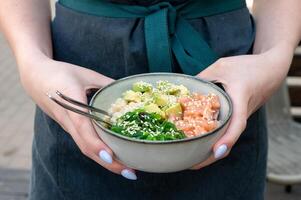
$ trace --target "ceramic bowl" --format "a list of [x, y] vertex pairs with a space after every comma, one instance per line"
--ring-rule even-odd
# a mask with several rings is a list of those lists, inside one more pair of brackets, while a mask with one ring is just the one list
[[182, 84], [187, 87], [190, 91], [206, 94], [213, 93], [219, 96], [221, 107], [219, 115], [220, 127], [211, 132], [195, 137], [169, 141], [148, 141], [135, 139], [123, 136], [109, 130], [100, 122], [93, 120], [93, 124], [97, 132], [101, 138], [113, 151], [117, 159], [127, 166], [137, 170], [160, 173], [174, 172], [187, 169], [200, 162], [204, 161], [212, 152], [212, 148], [215, 143], [224, 133], [229, 123], [232, 113], [232, 104], [228, 95], [221, 89], [213, 83], [191, 76], [181, 74], [167, 73], [151, 73], [147, 74], [142, 74], [131, 76], [118, 80], [96, 92], [89, 104], [104, 110], [108, 110], [111, 105], [117, 98], [121, 97], [122, 93], [131, 88], [133, 83], [140, 81], [148, 82], [154, 85], [158, 80], [166, 80], [175, 84]]

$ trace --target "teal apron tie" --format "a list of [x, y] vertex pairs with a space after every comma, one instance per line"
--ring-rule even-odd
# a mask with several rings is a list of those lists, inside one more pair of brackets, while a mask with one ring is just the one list
[[115, 4], [106, 2], [101, 0], [59, 0], [61, 4], [72, 9], [83, 12], [99, 16], [115, 18], [144, 18], [144, 27], [146, 47], [148, 61], [150, 72], [172, 72], [173, 60], [173, 54], [185, 74], [195, 75], [216, 61], [218, 57], [208, 45], [201, 34], [191, 26], [188, 20], [217, 14], [245, 7], [246, 5], [244, 0], [191, 0], [176, 6], [171, 5], [169, 2], [162, 2], [148, 7], [132, 5]]

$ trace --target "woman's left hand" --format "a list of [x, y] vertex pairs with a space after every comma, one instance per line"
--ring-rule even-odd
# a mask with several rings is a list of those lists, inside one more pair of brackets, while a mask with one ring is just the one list
[[245, 55], [221, 58], [196, 76], [210, 81], [214, 80], [222, 84], [226, 91], [229, 95], [233, 103], [233, 114], [228, 128], [225, 133], [216, 143], [213, 147], [213, 153], [208, 159], [201, 163], [194, 166], [192, 169], [200, 169], [216, 161], [225, 157], [230, 153], [231, 149], [245, 129], [248, 117], [266, 102], [266, 101], [280, 85], [285, 78], [290, 65], [293, 54], [293, 50], [279, 46], [271, 49], [262, 54], [252, 55]]

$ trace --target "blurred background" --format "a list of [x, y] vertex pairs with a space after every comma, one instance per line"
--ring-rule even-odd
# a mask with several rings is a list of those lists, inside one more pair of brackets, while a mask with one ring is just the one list
[[[33, 134], [33, 122], [35, 105], [22, 89], [19, 79], [15, 61], [6, 41], [0, 31], [0, 134], [0, 200], [22, 200], [27, 198], [28, 192], [31, 163], [31, 146]], [[301, 185], [294, 184], [301, 180], [300, 162], [299, 164], [301, 152], [298, 159], [294, 156], [299, 154], [298, 150], [292, 149], [290, 154], [290, 149], [281, 149], [284, 154], [279, 156], [276, 151], [270, 156], [269, 173], [270, 175], [266, 190], [266, 200], [301, 200]], [[296, 141], [301, 140], [301, 80], [301, 48], [298, 48], [287, 80], [287, 84], [284, 85], [282, 90], [278, 93], [276, 99], [272, 104], [268, 106], [268, 110], [271, 114], [269, 116], [271, 120], [270, 124], [277, 123], [277, 116], [285, 116], [288, 122], [288, 127], [294, 126], [294, 135], [292, 136], [295, 147]], [[271, 136], [270, 140], [272, 149], [273, 145], [286, 144], [285, 138]], [[289, 98], [291, 104], [287, 104], [287, 98], [285, 106], [280, 100], [282, 97]], [[248, 6], [252, 8], [252, 0], [247, 0]], [[285, 176], [281, 176], [281, 173], [286, 175], [289, 174], [288, 181]], [[51, 1], [53, 11], [54, 0]], [[291, 128], [285, 128], [288, 132]], [[281, 109], [273, 109], [277, 107]], [[293, 115], [285, 115], [289, 113]], [[289, 93], [286, 93], [288, 88]], [[294, 168], [291, 171], [290, 167]], [[300, 149], [301, 143], [298, 149]]]

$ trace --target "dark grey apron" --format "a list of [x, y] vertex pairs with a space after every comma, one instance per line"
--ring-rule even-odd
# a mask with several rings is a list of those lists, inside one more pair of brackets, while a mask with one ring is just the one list
[[[115, 175], [82, 154], [70, 136], [61, 127], [37, 107], [35, 122], [35, 133], [33, 145], [33, 163], [30, 199], [35, 200], [72, 199], [76, 200], [113, 199], [149, 200], [154, 199], [181, 199], [216, 200], [220, 199], [235, 200], [259, 200], [263, 199], [266, 163], [267, 141], [264, 113], [262, 109], [253, 114], [248, 121], [247, 128], [233, 148], [229, 156], [203, 169], [196, 171], [189, 170], [176, 173], [164, 174], [154, 174], [137, 171], [138, 181], [130, 181], [119, 175]], [[107, 76], [116, 79], [130, 75], [147, 72], [148, 70], [143, 29], [143, 23], [141, 19], [114, 19], [84, 14], [56, 5], [56, 17], [52, 25], [52, 34], [54, 59], [89, 68]], [[251, 17], [247, 8], [191, 21], [195, 28], [203, 34], [207, 42], [220, 57], [246, 54], [251, 52], [255, 32]], [[134, 1], [118, 0], [122, 3], [132, 2], [137, 3], [150, 4], [150, 1]], [[174, 72], [182, 73], [176, 62]]]

